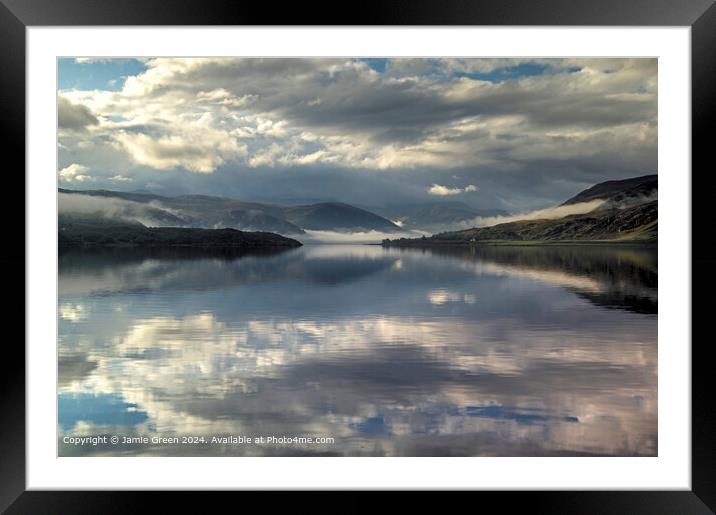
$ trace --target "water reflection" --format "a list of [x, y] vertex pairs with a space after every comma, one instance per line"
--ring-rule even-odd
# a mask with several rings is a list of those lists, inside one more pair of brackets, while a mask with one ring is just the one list
[[[63, 251], [59, 264], [59, 410], [60, 454], [197, 455], [500, 455], [655, 455], [657, 450], [657, 251], [634, 247], [483, 247], [447, 250], [385, 249], [375, 246], [324, 246], [258, 254], [119, 251]], [[78, 446], [63, 443], [64, 435], [266, 435], [335, 438], [335, 443], [272, 445], [199, 444], [195, 445], [142, 444]]]

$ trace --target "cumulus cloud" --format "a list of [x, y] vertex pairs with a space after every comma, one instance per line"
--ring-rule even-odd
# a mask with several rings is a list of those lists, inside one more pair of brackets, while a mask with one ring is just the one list
[[178, 123], [173, 134], [155, 136], [139, 131], [119, 130], [115, 135], [115, 141], [126, 150], [132, 160], [139, 164], [162, 170], [182, 167], [192, 172], [211, 173], [228, 159], [246, 153], [246, 147], [230, 134], [213, 127], [211, 114], [204, 113], [197, 119], [184, 124]]
[[58, 98], [58, 125], [60, 129], [65, 129], [73, 131], [80, 131], [85, 129], [89, 126], [98, 125], [98, 119], [95, 117], [87, 106], [80, 104], [74, 104], [61, 95]]
[[88, 174], [89, 168], [83, 165], [75, 163], [73, 163], [57, 172], [61, 181], [70, 183], [75, 182], [79, 183], [84, 182], [92, 181], [93, 177]]
[[[144, 60], [146, 70], [126, 78], [120, 91], [70, 90], [60, 92], [60, 124], [70, 131], [60, 135], [60, 155], [66, 159], [105, 160], [104, 167], [132, 175], [136, 182], [155, 182], [151, 170], [168, 170], [222, 176], [203, 181], [202, 193], [225, 192], [227, 187], [245, 182], [237, 175], [270, 168], [283, 171], [285, 184], [297, 171], [322, 168], [348, 170], [369, 178], [374, 171], [420, 171], [429, 179], [415, 187], [415, 198], [455, 194], [457, 187], [441, 186], [455, 170], [466, 171], [464, 193], [473, 180], [489, 198], [510, 189], [516, 198], [541, 188], [555, 196], [561, 190], [573, 195], [580, 187], [604, 180], [653, 172], [656, 166], [657, 118], [657, 60], [649, 59], [390, 59], [382, 72], [361, 59], [157, 58]], [[558, 175], [560, 188], [545, 188]], [[326, 186], [316, 182], [305, 189], [316, 191]], [[162, 181], [175, 187], [179, 182], [169, 176]], [[325, 195], [334, 199], [340, 190], [329, 190]]]
[[433, 195], [443, 196], [460, 194], [464, 191], [460, 188], [449, 188], [438, 184], [434, 184], [429, 188], [428, 192]]
[[477, 187], [471, 184], [466, 186], [463, 188], [455, 187], [457, 188], [450, 188], [442, 185], [436, 184], [432, 184], [428, 191], [431, 195], [444, 196], [457, 195], [463, 193], [473, 192], [477, 191]]
[[88, 317], [88, 311], [83, 304], [78, 304], [66, 303], [59, 307], [59, 316], [63, 319], [68, 320], [72, 322], [78, 322], [83, 320]]

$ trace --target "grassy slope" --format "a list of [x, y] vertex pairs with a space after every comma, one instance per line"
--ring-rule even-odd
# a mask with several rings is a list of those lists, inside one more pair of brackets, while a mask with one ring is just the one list
[[519, 221], [501, 224], [490, 227], [476, 228], [460, 231], [443, 233], [422, 239], [405, 239], [390, 241], [389, 245], [421, 245], [464, 244], [472, 242], [554, 243], [577, 242], [636, 242], [645, 243], [657, 241], [657, 224], [658, 206], [657, 201], [651, 201], [627, 208], [598, 211], [580, 215], [574, 215], [554, 220], [541, 220]]

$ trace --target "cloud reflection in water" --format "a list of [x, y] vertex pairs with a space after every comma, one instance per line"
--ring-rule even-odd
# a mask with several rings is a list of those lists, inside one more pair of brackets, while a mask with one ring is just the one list
[[60, 447], [60, 453], [183, 455], [263, 454], [370, 455], [656, 455], [657, 446], [657, 276], [655, 251], [625, 248], [491, 248], [449, 251], [387, 250], [374, 246], [309, 246], [277, 255], [187, 255], [165, 252], [149, 254], [132, 251], [62, 253], [60, 260], [58, 317], [60, 333], [60, 434], [262, 435], [333, 436], [333, 445], [277, 447], [208, 446]]

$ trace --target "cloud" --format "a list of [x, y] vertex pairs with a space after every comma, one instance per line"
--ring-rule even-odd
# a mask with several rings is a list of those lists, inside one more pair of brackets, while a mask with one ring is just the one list
[[131, 182], [133, 178], [123, 176], [121, 175], [117, 175], [110, 177], [109, 180], [115, 182]]
[[139, 132], [120, 131], [114, 136], [117, 143], [122, 146], [136, 163], [157, 169], [163, 170], [181, 167], [193, 172], [210, 173], [232, 156], [240, 155], [246, 152], [245, 146], [227, 134], [204, 125], [201, 118], [197, 123], [186, 125], [181, 133], [155, 137]]
[[72, 322], [76, 322], [81, 321], [87, 318], [88, 314], [87, 310], [84, 305], [80, 304], [64, 303], [59, 309], [59, 316], [63, 319], [68, 320]]
[[[443, 185], [458, 170], [468, 183], [480, 184], [480, 192], [470, 201], [500, 197], [519, 205], [535, 191], [546, 191], [545, 205], [559, 200], [564, 191], [568, 196], [597, 181], [651, 173], [656, 169], [657, 115], [657, 60], [651, 59], [387, 59], [383, 73], [359, 59], [156, 58], [143, 60], [147, 69], [126, 79], [119, 91], [62, 90], [60, 109], [77, 115], [65, 125], [75, 127], [60, 134], [60, 162], [76, 160], [133, 177], [138, 186], [163, 180], [166, 186], [224, 194], [231, 187], [241, 194], [247, 174], [263, 175], [268, 168], [281, 172], [284, 184], [306, 171], [325, 169], [347, 171], [378, 184], [378, 172], [414, 172], [426, 181], [394, 184], [394, 197], [410, 189], [415, 200], [431, 198], [430, 185]], [[345, 188], [326, 190], [325, 182], [305, 185], [331, 198], [345, 194]], [[170, 170], [177, 174], [159, 179], [151, 171]], [[201, 184], [188, 177], [193, 174], [205, 177]]]
[[89, 168], [80, 164], [74, 163], [62, 169], [58, 173], [61, 181], [66, 182], [86, 182], [94, 180], [92, 176], [88, 175]]
[[443, 196], [454, 195], [459, 194], [463, 192], [463, 190], [459, 188], [449, 188], [438, 184], [434, 184], [429, 188], [428, 192], [433, 195]]
[[99, 124], [98, 120], [86, 106], [81, 104], [74, 104], [60, 94], [58, 97], [58, 125], [60, 129], [67, 129], [73, 131], [84, 131], [87, 127]]
[[458, 194], [477, 191], [477, 186], [470, 184], [463, 188], [451, 188], [437, 184], [432, 184], [428, 191], [431, 195], [444, 196], [458, 195]]

